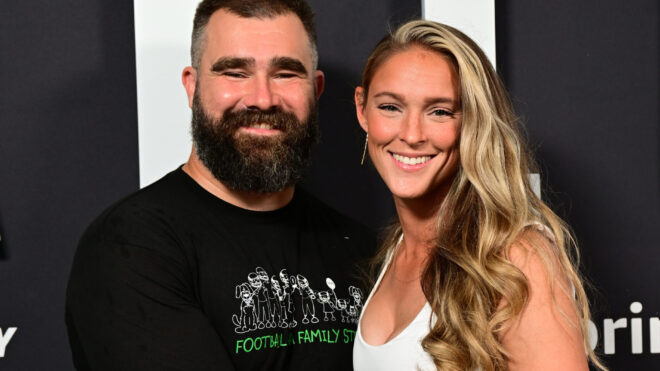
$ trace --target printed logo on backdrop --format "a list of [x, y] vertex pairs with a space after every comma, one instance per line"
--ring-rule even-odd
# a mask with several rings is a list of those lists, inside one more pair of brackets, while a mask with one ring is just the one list
[[[621, 333], [629, 329], [630, 339], [630, 350], [632, 354], [641, 354], [647, 351], [652, 354], [656, 354], [660, 353], [660, 317], [649, 317], [646, 326], [642, 317], [635, 316], [629, 320], [625, 317], [616, 319], [608, 318], [603, 319], [602, 333], [603, 335], [603, 354], [610, 355], [616, 354], [616, 334]], [[599, 341], [599, 332], [597, 326], [590, 320], [589, 327], [590, 348], [595, 349]], [[643, 307], [642, 302], [632, 302], [629, 307], [630, 313], [636, 315], [642, 313]], [[649, 346], [645, 350], [643, 339], [644, 328], [648, 329]]]
[[[268, 335], [239, 339], [236, 343], [236, 353], [264, 349], [285, 347], [296, 344], [321, 342], [332, 344], [339, 342], [350, 343], [354, 340], [355, 330], [344, 326], [357, 324], [359, 314], [362, 308], [363, 292], [355, 286], [349, 286], [347, 295], [339, 298], [335, 291], [337, 287], [333, 279], [328, 276], [325, 281], [326, 287], [312, 289], [307, 278], [301, 274], [289, 274], [285, 268], [276, 274], [270, 275], [261, 267], [258, 267], [247, 275], [247, 281], [235, 286], [235, 298], [240, 301], [238, 313], [231, 316], [237, 334], [246, 334], [256, 330], [271, 329], [289, 329], [285, 332], [274, 332]], [[309, 327], [320, 322], [335, 323], [340, 327], [333, 329], [309, 329]]]
[[15, 334], [17, 330], [17, 327], [9, 327], [4, 331], [0, 326], [0, 358], [6, 357], [5, 356], [7, 346], [12, 339]]

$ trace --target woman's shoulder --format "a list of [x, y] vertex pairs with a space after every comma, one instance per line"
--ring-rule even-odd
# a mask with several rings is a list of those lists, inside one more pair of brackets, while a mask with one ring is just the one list
[[528, 225], [521, 231], [507, 250], [507, 257], [525, 276], [528, 288], [528, 296], [522, 312], [513, 319], [501, 334], [500, 338], [505, 348], [512, 356], [509, 366], [512, 370], [527, 369], [533, 364], [540, 369], [550, 369], [558, 364], [562, 365], [553, 369], [578, 370], [587, 370], [587, 365], [579, 319], [570, 282], [560, 263], [560, 254], [553, 231], [544, 224], [535, 222]]
[[[539, 263], [544, 262], [544, 266], [553, 263], [559, 263], [556, 261], [558, 252], [557, 239], [553, 231], [545, 224], [538, 221], [529, 221], [516, 236], [506, 250], [506, 257], [519, 268], [528, 267], [530, 263]], [[535, 261], [540, 258], [544, 261]], [[527, 260], [532, 259], [532, 261]]]

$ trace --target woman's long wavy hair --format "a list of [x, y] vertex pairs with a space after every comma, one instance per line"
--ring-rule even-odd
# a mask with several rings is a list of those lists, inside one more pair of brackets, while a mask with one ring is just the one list
[[[563, 315], [571, 326], [577, 326], [583, 335], [585, 349], [592, 363], [604, 369], [588, 343], [588, 321], [590, 317], [588, 302], [577, 267], [578, 254], [574, 240], [567, 225], [534, 194], [527, 174], [536, 170], [536, 166], [524, 140], [506, 90], [484, 53], [470, 38], [454, 28], [430, 21], [416, 20], [404, 24], [380, 42], [370, 56], [364, 69], [362, 83], [366, 101], [371, 80], [377, 70], [388, 58], [413, 46], [420, 46], [445, 57], [453, 67], [460, 82], [460, 109], [462, 116], [460, 135], [460, 166], [452, 185], [439, 208], [437, 220], [437, 237], [421, 277], [422, 289], [437, 318], [422, 344], [439, 370], [464, 370], [480, 368], [484, 371], [506, 369], [508, 355], [498, 337], [513, 318], [522, 312], [529, 296], [529, 288], [524, 274], [509, 260], [508, 249], [534, 221], [547, 226], [553, 234], [556, 248], [549, 251], [533, 245], [545, 262], [551, 276], [563, 275], [575, 291], [575, 311], [580, 323], [572, 323], [567, 314]], [[375, 269], [379, 271], [393, 252], [402, 234], [401, 226], [397, 223], [392, 228], [381, 252], [376, 259]]]

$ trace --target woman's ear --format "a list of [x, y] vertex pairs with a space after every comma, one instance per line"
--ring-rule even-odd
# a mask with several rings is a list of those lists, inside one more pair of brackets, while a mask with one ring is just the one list
[[357, 118], [362, 129], [366, 132], [368, 132], [368, 127], [366, 117], [364, 113], [366, 96], [365, 95], [365, 91], [363, 87], [357, 87], [355, 90], [354, 101], [355, 99], [356, 112]]

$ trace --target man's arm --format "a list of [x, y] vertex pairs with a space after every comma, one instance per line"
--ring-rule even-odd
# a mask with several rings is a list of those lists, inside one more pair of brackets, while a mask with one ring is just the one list
[[139, 241], [140, 245], [130, 243], [114, 233], [110, 234], [88, 231], [81, 241], [75, 257], [67, 291], [66, 320], [75, 367], [80, 370], [229, 370], [234, 368], [228, 354], [228, 349], [200, 309], [195, 298], [192, 276], [184, 255], [174, 243], [168, 242], [165, 234], [151, 246], [144, 246], [144, 238]]

